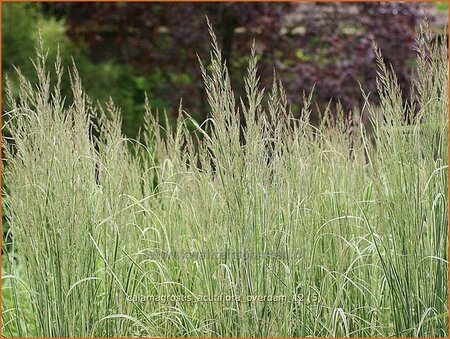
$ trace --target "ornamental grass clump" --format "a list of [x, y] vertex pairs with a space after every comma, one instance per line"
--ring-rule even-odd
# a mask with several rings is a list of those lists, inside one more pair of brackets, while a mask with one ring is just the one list
[[274, 74], [273, 87], [266, 92], [260, 87], [254, 46], [245, 79], [245, 98], [237, 98], [213, 31], [211, 59], [207, 65], [200, 61], [211, 116], [201, 124], [193, 120], [180, 105], [176, 126], [162, 125], [146, 103], [145, 122], [139, 140], [126, 139], [121, 132], [121, 112], [111, 101], [103, 105], [93, 105], [85, 94], [75, 66], [69, 72], [74, 98], [69, 104], [59, 93], [64, 68], [57, 60], [53, 76], [47, 71], [46, 56], [41, 47], [34, 63], [38, 81], [35, 85], [20, 75], [20, 94], [18, 100], [7, 90], [9, 107], [3, 118], [4, 184], [5, 213], [10, 226], [11, 244], [4, 244], [2, 288], [2, 333], [9, 336], [72, 337], [167, 336], [238, 337], [401, 336], [446, 337], [448, 325], [447, 291], [448, 154], [448, 79], [447, 42], [431, 42], [425, 31], [418, 38], [417, 72], [411, 100], [404, 102], [394, 73], [379, 55], [378, 91], [381, 105], [375, 106], [366, 101], [364, 110], [373, 116], [370, 136], [356, 111], [349, 120], [340, 109], [335, 117], [327, 109], [319, 126], [309, 123], [311, 96], [304, 95], [300, 115], [292, 112], [281, 84]]

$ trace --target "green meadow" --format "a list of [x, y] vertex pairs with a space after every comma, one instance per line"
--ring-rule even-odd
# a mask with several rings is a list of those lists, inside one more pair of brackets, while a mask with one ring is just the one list
[[[46, 50], [40, 48], [34, 61], [37, 81], [33, 83], [20, 73], [20, 94], [18, 100], [7, 87], [3, 117], [3, 211], [11, 229], [3, 242], [2, 299], [2, 334], [6, 336], [73, 337], [350, 337], [448, 337], [448, 68], [447, 41], [431, 42], [425, 30], [417, 36], [417, 67], [410, 100], [404, 102], [396, 76], [377, 51], [379, 105], [370, 104], [370, 93], [361, 93], [366, 102], [362, 110], [351, 112], [324, 110], [319, 126], [309, 122], [313, 101], [307, 92], [299, 104], [300, 112], [292, 111], [275, 71], [272, 88], [260, 88], [255, 49], [249, 47], [251, 58], [244, 79], [246, 96], [235, 97], [225, 61], [212, 31], [211, 55], [200, 62], [210, 114], [204, 122], [195, 121], [180, 103], [177, 125], [161, 124], [165, 117], [151, 110], [152, 103], [147, 100], [144, 123], [137, 139], [126, 138], [121, 132], [122, 114], [114, 102], [94, 103], [86, 95], [75, 66], [46, 63]], [[64, 71], [70, 74], [73, 96], [70, 102], [61, 96], [60, 86]], [[370, 124], [361, 123], [363, 113], [371, 117]]]

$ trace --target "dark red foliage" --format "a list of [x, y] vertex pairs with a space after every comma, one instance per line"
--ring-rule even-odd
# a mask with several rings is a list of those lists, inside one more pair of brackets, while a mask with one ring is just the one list
[[[286, 88], [291, 102], [298, 103], [304, 90], [308, 92], [316, 83], [315, 98], [321, 106], [333, 98], [340, 100], [346, 110], [361, 104], [360, 82], [366, 91], [375, 92], [375, 74], [376, 68], [372, 43], [376, 42], [387, 62], [392, 64], [398, 76], [406, 96], [413, 66], [415, 29], [420, 19], [419, 4], [409, 3], [378, 3], [374, 2], [352, 3], [103, 3], [92, 3], [55, 3], [46, 5], [52, 12], [66, 17], [69, 28], [68, 33], [74, 40], [86, 43], [90, 49], [92, 57], [97, 60], [113, 58], [120, 62], [132, 64], [139, 73], [161, 72], [162, 79], [158, 87], [158, 95], [169, 100], [175, 109], [180, 96], [190, 112], [197, 112], [199, 118], [204, 117], [207, 111], [196, 53], [206, 60], [210, 46], [205, 16], [209, 17], [217, 33], [230, 68], [232, 79], [239, 82], [245, 69], [251, 41], [255, 36], [257, 49], [261, 57], [260, 67], [264, 86], [270, 86], [272, 67], [276, 68]], [[242, 82], [235, 84], [238, 90], [242, 88]], [[376, 94], [371, 97], [376, 101]]]
[[[364, 2], [362, 3], [319, 3], [303, 4], [304, 10], [297, 19], [304, 29], [301, 35], [287, 34], [289, 38], [288, 45], [295, 46], [296, 50], [301, 49], [304, 62], [297, 62], [285, 69], [285, 74], [293, 72], [297, 75], [298, 81], [284, 82], [288, 88], [288, 93], [295, 93], [303, 89], [307, 90], [316, 84], [315, 92], [317, 101], [325, 103], [332, 99], [339, 99], [346, 110], [361, 104], [360, 83], [365, 91], [374, 93], [372, 99], [376, 100], [376, 64], [373, 49], [373, 42], [381, 49], [385, 62], [392, 65], [398, 77], [405, 96], [407, 98], [415, 54], [414, 47], [416, 26], [421, 18], [418, 10], [420, 5], [408, 3], [386, 3]], [[295, 55], [285, 55], [285, 59], [295, 60]]]

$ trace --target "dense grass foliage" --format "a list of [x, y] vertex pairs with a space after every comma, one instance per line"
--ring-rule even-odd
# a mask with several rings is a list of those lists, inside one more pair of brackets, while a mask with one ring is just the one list
[[[325, 112], [319, 129], [309, 124], [310, 97], [304, 96], [300, 120], [295, 118], [287, 104], [283, 88], [276, 78], [267, 94], [260, 88], [253, 48], [246, 78], [246, 99], [234, 98], [227, 70], [214, 36], [210, 64], [201, 67], [210, 108], [210, 118], [199, 126], [180, 108], [180, 117], [175, 130], [157, 124], [158, 119], [147, 109], [144, 133], [145, 145], [121, 135], [121, 113], [112, 102], [96, 109], [85, 95], [77, 71], [72, 68], [73, 103], [66, 104], [60, 95], [61, 63], [55, 64], [56, 78], [47, 72], [45, 53], [40, 52], [35, 62], [38, 79], [36, 85], [21, 77], [20, 101], [10, 98], [11, 108], [4, 115], [4, 129], [9, 130], [12, 139], [3, 140], [6, 213], [11, 226], [12, 245], [4, 248], [2, 286], [2, 334], [25, 336], [258, 336], [447, 336], [447, 247], [448, 159], [447, 155], [448, 91], [447, 42], [430, 44], [425, 32], [418, 38], [418, 72], [411, 101], [404, 103], [395, 76], [379, 57], [378, 89], [382, 106], [365, 105], [373, 119], [370, 137], [355, 112], [352, 125], [341, 113], [336, 118]], [[195, 134], [186, 125], [195, 124]]]

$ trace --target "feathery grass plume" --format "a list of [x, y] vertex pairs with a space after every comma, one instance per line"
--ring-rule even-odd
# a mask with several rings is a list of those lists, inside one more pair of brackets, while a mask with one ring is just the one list
[[7, 88], [10, 109], [4, 114], [4, 150], [5, 210], [13, 242], [4, 248], [2, 334], [14, 336], [68, 337], [168, 336], [233, 337], [410, 336], [447, 337], [447, 276], [448, 74], [446, 41], [431, 44], [424, 30], [418, 37], [418, 68], [411, 102], [404, 103], [394, 74], [378, 55], [380, 107], [365, 103], [370, 116], [377, 117], [382, 110], [384, 119], [373, 118], [373, 144], [363, 125], [355, 126], [356, 117], [347, 118], [341, 107], [334, 118], [327, 109], [318, 128], [309, 123], [311, 95], [303, 95], [300, 117], [291, 111], [282, 84], [274, 76], [271, 90], [260, 88], [254, 43], [251, 49], [243, 99], [236, 97], [214, 33], [209, 25], [212, 41], [211, 60], [200, 64], [211, 113], [209, 118], [199, 125], [185, 112], [180, 102], [179, 117], [174, 128], [152, 113], [147, 99], [141, 142], [124, 138], [121, 132], [121, 113], [112, 101], [94, 107], [84, 93], [78, 73], [72, 66], [73, 103], [66, 103], [59, 90], [63, 69], [58, 60], [55, 66], [56, 82], [46, 70], [45, 54], [41, 47], [35, 65], [39, 83], [32, 84], [21, 75], [19, 98], [15, 99]]

